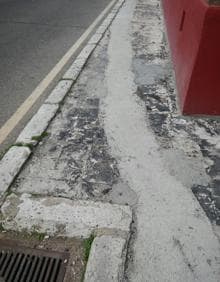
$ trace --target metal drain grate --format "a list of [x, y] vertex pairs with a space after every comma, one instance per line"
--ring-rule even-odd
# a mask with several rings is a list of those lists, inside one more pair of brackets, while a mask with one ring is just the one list
[[5, 243], [4, 241], [0, 241], [0, 282], [61, 282], [63, 281], [69, 256], [69, 253], [62, 253], [22, 247], [18, 247], [13, 244]]

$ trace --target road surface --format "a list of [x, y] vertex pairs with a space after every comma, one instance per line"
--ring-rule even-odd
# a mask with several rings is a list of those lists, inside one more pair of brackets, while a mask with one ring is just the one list
[[[11, 0], [0, 0], [0, 129], [5, 123], [32, 92], [41, 81], [74, 43], [83, 33], [109, 3], [111, 0]], [[31, 116], [34, 110], [30, 114], [26, 116], [13, 133], [9, 135], [4, 145], [0, 144], [0, 150], [7, 145], [13, 143], [16, 136]]]

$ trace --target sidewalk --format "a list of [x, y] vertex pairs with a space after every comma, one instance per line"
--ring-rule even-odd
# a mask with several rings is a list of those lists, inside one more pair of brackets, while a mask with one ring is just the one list
[[[162, 13], [159, 0], [126, 0], [110, 27], [90, 57], [82, 72], [73, 86], [69, 82], [69, 76], [65, 75], [58, 92], [69, 88], [68, 94], [60, 106], [59, 111], [46, 130], [46, 134], [30, 141], [40, 141], [38, 146], [34, 147], [33, 153], [6, 193], [2, 207], [2, 225], [7, 230], [32, 230], [37, 227], [39, 232], [46, 232], [51, 235], [62, 236], [88, 237], [92, 232], [110, 245], [112, 260], [104, 256], [98, 261], [102, 268], [102, 273], [94, 274], [94, 269], [90, 266], [85, 281], [130, 281], [134, 282], [157, 281], [184, 281], [216, 282], [220, 280], [220, 137], [220, 119], [182, 117], [177, 107], [174, 78], [166, 39]], [[116, 276], [106, 275], [108, 267]], [[98, 260], [96, 254], [92, 249], [91, 258]], [[45, 105], [54, 104], [49, 98]], [[20, 140], [24, 144], [21, 133]]]

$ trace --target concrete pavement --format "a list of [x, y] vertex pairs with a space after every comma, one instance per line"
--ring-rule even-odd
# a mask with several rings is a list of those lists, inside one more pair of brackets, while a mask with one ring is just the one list
[[[6, 200], [2, 207], [2, 226], [8, 230], [18, 224], [19, 231], [25, 228], [32, 230], [34, 224], [28, 218], [29, 206], [33, 212], [29, 215], [37, 221], [37, 226], [42, 232], [47, 228], [47, 221], [55, 223], [59, 217], [58, 232], [67, 232], [69, 228], [77, 234], [77, 224], [71, 225], [70, 215], [59, 211], [67, 202], [74, 215], [76, 203], [88, 203], [88, 210], [93, 210], [91, 202], [95, 202], [112, 214], [112, 221], [102, 209], [98, 210], [97, 221], [103, 224], [96, 234], [100, 240], [93, 245], [91, 256], [95, 265], [89, 265], [86, 281], [112, 281], [130, 281], [134, 282], [157, 281], [187, 281], [218, 282], [220, 277], [219, 186], [219, 144], [220, 124], [218, 119], [185, 117], [180, 114], [177, 105], [174, 79], [166, 40], [160, 1], [146, 0], [127, 0], [102, 40], [96, 48], [76, 82], [69, 91], [58, 114], [47, 129], [47, 134], [35, 149], [33, 154], [6, 194]], [[90, 214], [76, 212], [79, 220], [96, 223], [96, 212], [93, 221], [90, 221]], [[55, 218], [47, 211], [58, 204]], [[125, 234], [116, 229], [126, 222]], [[102, 269], [97, 270], [95, 262], [101, 260]], [[108, 267], [108, 254], [118, 259], [111, 259]], [[117, 224], [115, 229], [113, 224], [108, 227], [109, 221]], [[132, 209], [132, 226], [130, 212], [128, 206]], [[104, 219], [108, 217], [107, 227]], [[115, 214], [114, 209], [121, 211]], [[102, 256], [97, 258], [99, 251]], [[121, 219], [121, 225], [116, 221]], [[51, 225], [48, 226], [51, 233]]]
[[[145, 96], [155, 93], [162, 99], [170, 89], [162, 86], [160, 80], [165, 79], [168, 84], [171, 72], [167, 54], [160, 56], [165, 46], [163, 39], [163, 23], [158, 1], [128, 1], [113, 25], [108, 51], [109, 62], [106, 73], [107, 89], [107, 95], [104, 108], [105, 117], [104, 121], [106, 134], [114, 156], [118, 161], [119, 169], [122, 178], [138, 196], [138, 202], [133, 207], [136, 218], [134, 233], [130, 243], [131, 261], [128, 260], [128, 267], [126, 273], [128, 281], [218, 281], [220, 277], [220, 256], [219, 241], [213, 232], [212, 227], [192, 193], [185, 184], [177, 179], [175, 174], [170, 174], [166, 163], [163, 159], [163, 150], [156, 140], [148, 121], [146, 121], [144, 104], [139, 102], [136, 95], [138, 86], [145, 86]], [[182, 164], [176, 159], [175, 166], [190, 166], [183, 159], [179, 160]], [[196, 182], [196, 170], [194, 166], [194, 185]], [[172, 155], [173, 149], [166, 152]], [[115, 48], [117, 43], [121, 48]], [[149, 108], [147, 114], [152, 113]], [[200, 174], [204, 173], [201, 167]], [[163, 131], [159, 128], [161, 136]], [[170, 145], [168, 139], [166, 145]], [[157, 110], [152, 108], [153, 112]]]

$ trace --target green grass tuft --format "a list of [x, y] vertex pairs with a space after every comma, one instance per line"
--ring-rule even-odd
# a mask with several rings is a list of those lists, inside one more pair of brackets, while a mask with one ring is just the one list
[[39, 241], [43, 241], [46, 235], [45, 233], [41, 233], [36, 231], [32, 231], [34, 232], [31, 232], [30, 237], [33, 238], [37, 239]]
[[89, 238], [84, 240], [83, 242], [84, 252], [84, 259], [87, 263], [88, 260], [91, 248], [94, 238], [95, 238], [93, 234], [89, 237]]
[[43, 132], [41, 135], [37, 136], [33, 136], [32, 139], [32, 140], [40, 142], [40, 140], [41, 142], [43, 138], [48, 136], [48, 133], [47, 132]]
[[84, 254], [85, 269], [84, 270], [81, 277], [81, 282], [85, 281], [84, 280], [85, 273], [86, 269], [86, 265], [88, 261], [91, 248], [93, 242], [95, 237], [92, 233], [89, 238], [84, 240], [83, 242]]

